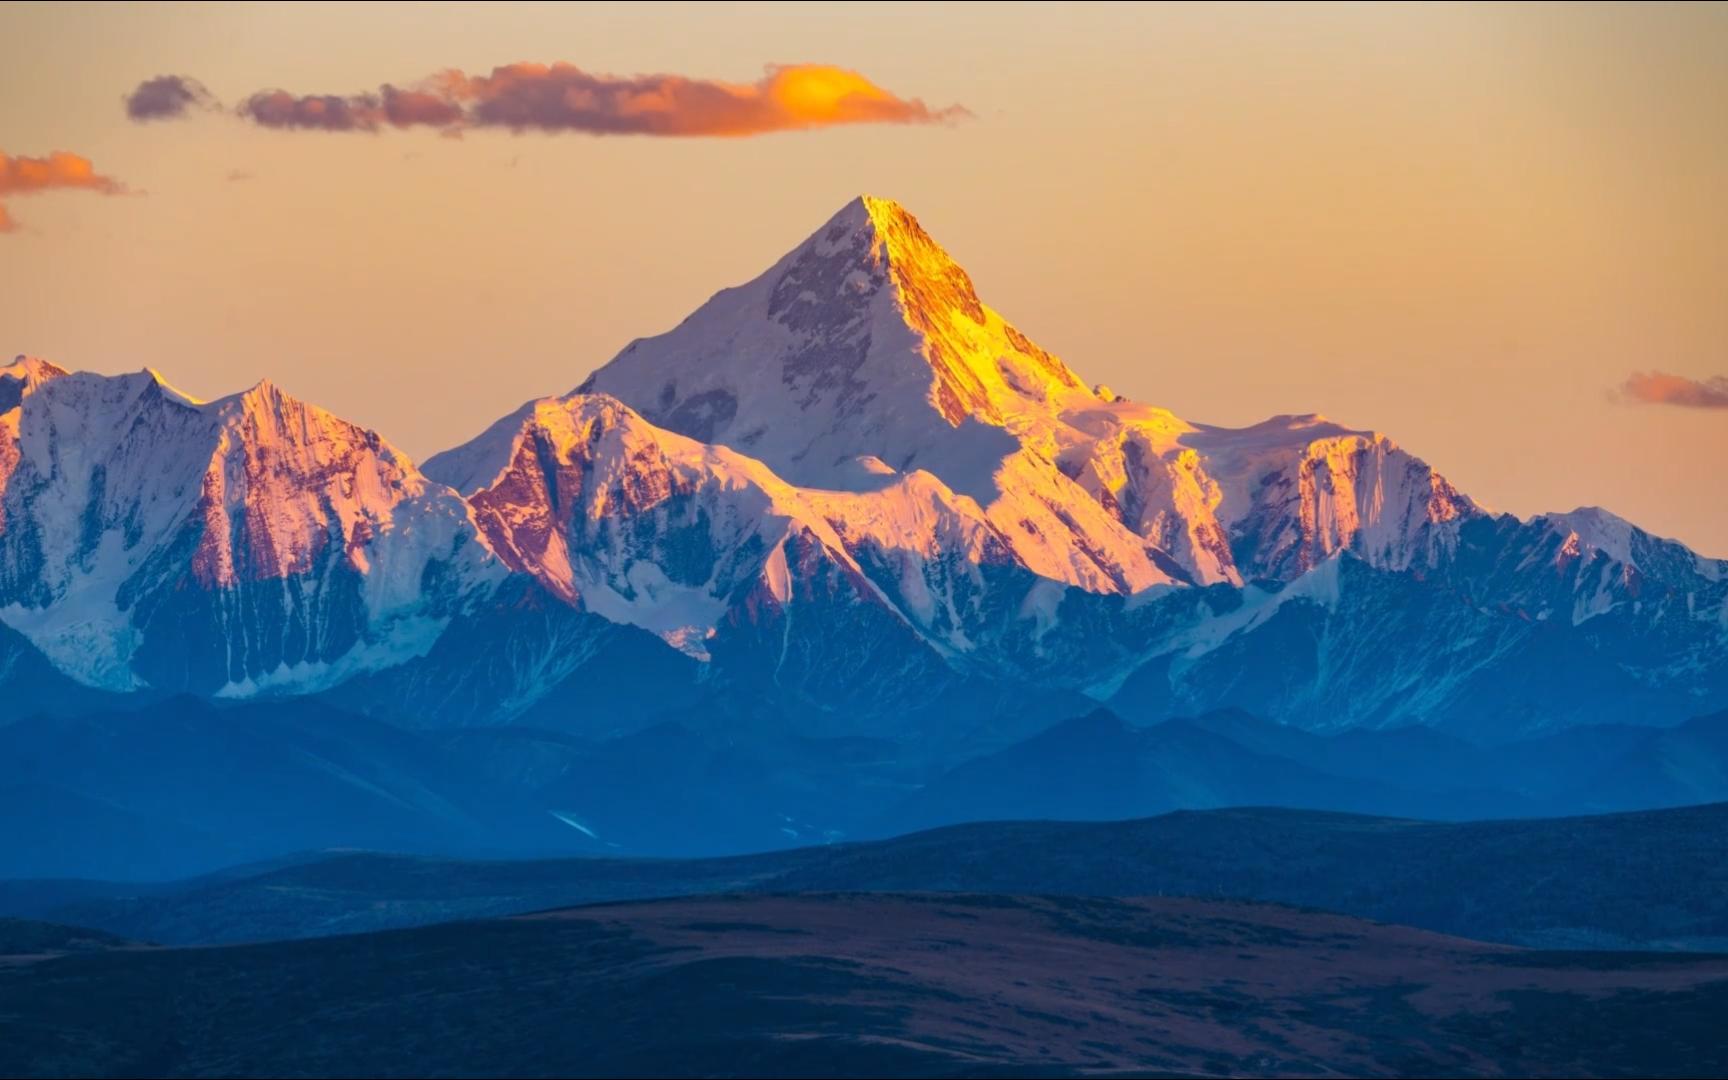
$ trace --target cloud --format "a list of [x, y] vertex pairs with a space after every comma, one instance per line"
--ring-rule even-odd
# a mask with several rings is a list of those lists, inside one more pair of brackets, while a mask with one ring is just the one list
[[237, 110], [242, 117], [267, 128], [336, 131], [376, 131], [386, 125], [398, 127], [422, 126], [457, 131], [465, 121], [461, 105], [441, 94], [425, 90], [405, 89], [386, 84], [375, 94], [297, 96], [281, 89], [255, 92]]
[[123, 99], [128, 117], [137, 122], [182, 118], [192, 111], [216, 108], [217, 104], [214, 98], [197, 79], [180, 75], [162, 75], [142, 82]]
[[568, 64], [520, 63], [494, 69], [489, 75], [470, 77], [448, 72], [442, 78], [450, 96], [466, 102], [472, 124], [523, 130], [671, 136], [738, 136], [848, 124], [947, 122], [969, 114], [957, 106], [933, 110], [919, 100], [899, 98], [853, 70], [809, 64], [770, 67], [755, 83], [737, 84], [662, 75], [623, 78], [590, 74]]
[[267, 128], [336, 131], [376, 130], [381, 109], [378, 99], [371, 95], [317, 95], [297, 96], [280, 89], [256, 92], [239, 106], [239, 115]]
[[31, 193], [58, 188], [73, 188], [94, 190], [104, 194], [125, 193], [125, 186], [116, 180], [96, 173], [89, 159], [66, 151], [54, 151], [45, 158], [13, 156], [0, 152], [0, 195]]
[[[54, 151], [44, 158], [12, 156], [0, 151], [0, 200], [15, 195], [34, 194], [57, 189], [86, 190], [105, 195], [125, 194], [128, 189], [119, 181], [96, 172], [90, 160], [79, 155], [63, 151]], [[0, 232], [17, 231], [18, 223], [9, 213], [4, 203], [0, 201]]]
[[[262, 90], [246, 98], [235, 110], [244, 119], [270, 129], [348, 132], [423, 127], [454, 135], [473, 128], [664, 136], [741, 136], [851, 124], [926, 124], [951, 122], [971, 115], [959, 105], [933, 109], [917, 99], [900, 98], [854, 70], [815, 64], [770, 66], [755, 83], [731, 83], [669, 75], [619, 77], [593, 74], [563, 63], [513, 63], [476, 76], [449, 69], [409, 87], [384, 84], [375, 92], [300, 95], [279, 89]], [[181, 77], [165, 76], [142, 85], [128, 104], [159, 82], [196, 83]]]
[[1643, 403], [1712, 409], [1728, 409], [1728, 376], [1707, 377], [1701, 380], [1662, 372], [1636, 372], [1629, 376], [1622, 385], [1619, 392], [1624, 399]]
[[460, 125], [464, 117], [461, 104], [434, 90], [401, 89], [387, 84], [381, 88], [380, 96], [384, 118], [391, 124], [401, 127], [416, 125], [440, 127], [452, 127]]

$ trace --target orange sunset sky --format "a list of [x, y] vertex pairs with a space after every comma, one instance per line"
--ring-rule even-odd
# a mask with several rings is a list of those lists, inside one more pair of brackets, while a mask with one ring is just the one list
[[754, 277], [860, 191], [900, 200], [971, 271], [984, 298], [1084, 376], [1197, 421], [1233, 424], [1307, 410], [1388, 433], [1489, 506], [1524, 514], [1598, 504], [1715, 556], [1728, 555], [1728, 7], [1660, 6], [659, 5], [7, 5], [0, 13], [0, 350], [107, 372], [154, 366], [189, 392], [210, 398], [270, 377], [291, 391], [377, 429], [417, 458], [467, 438], [525, 398], [568, 390], [632, 338], [667, 329], [719, 288]]

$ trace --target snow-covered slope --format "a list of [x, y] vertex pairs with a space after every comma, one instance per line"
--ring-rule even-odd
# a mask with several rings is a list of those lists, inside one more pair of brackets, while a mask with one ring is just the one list
[[530, 403], [464, 446], [429, 460], [426, 470], [465, 494], [484, 538], [507, 566], [532, 576], [558, 597], [613, 621], [645, 628], [691, 656], [708, 659], [707, 642], [726, 626], [787, 612], [801, 591], [800, 575], [834, 576], [860, 604], [902, 623], [929, 646], [949, 656], [973, 651], [989, 573], [1012, 571], [1019, 590], [1004, 602], [1015, 604], [1040, 576], [1032, 564], [1051, 555], [1045, 550], [1024, 559], [980, 505], [921, 469], [903, 475], [882, 467], [868, 491], [794, 487], [751, 456], [660, 429], [608, 394], [577, 393]]
[[838, 538], [825, 522], [808, 514], [799, 492], [754, 459], [653, 427], [613, 397], [580, 394], [538, 402], [515, 416], [517, 425], [507, 442], [492, 431], [481, 437], [483, 445], [428, 464], [435, 476], [446, 466], [469, 500], [482, 533], [505, 564], [534, 577], [558, 597], [612, 620], [647, 628], [684, 652], [706, 658], [706, 641], [737, 596], [759, 586], [781, 603], [789, 598], [786, 543], [803, 531], [817, 548], [850, 566]]
[[447, 566], [468, 583], [485, 579], [490, 558], [472, 539], [466, 506], [454, 493], [430, 483], [380, 437], [284, 394], [269, 383], [207, 404], [187, 397], [150, 370], [128, 375], [65, 374], [29, 380], [4, 418], [0, 507], [0, 618], [85, 684], [118, 690], [158, 687], [240, 695], [268, 687], [311, 688], [423, 651], [447, 618], [453, 598], [430, 571]]
[[868, 459], [877, 458], [895, 470], [927, 468], [957, 490], [984, 501], [992, 495], [996, 464], [1019, 445], [1003, 428], [1037, 422], [1063, 401], [1093, 397], [1075, 375], [980, 303], [967, 276], [900, 206], [861, 196], [761, 276], [744, 285], [722, 291], [667, 334], [634, 342], [582, 386], [619, 397], [657, 424], [701, 440], [722, 443], [763, 460], [793, 484], [842, 489], [875, 483]]

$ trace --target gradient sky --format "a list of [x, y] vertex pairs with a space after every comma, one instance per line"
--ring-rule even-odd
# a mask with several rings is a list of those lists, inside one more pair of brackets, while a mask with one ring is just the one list
[[[1314, 412], [1388, 433], [1489, 506], [1524, 514], [1596, 503], [1720, 557], [1728, 550], [1728, 386], [1728, 299], [1728, 8], [1510, 6], [1142, 8], [1055, 5], [545, 6], [10, 6], [0, 7], [0, 151], [16, 158], [71, 151], [132, 192], [0, 190], [16, 230], [0, 236], [0, 354], [36, 353], [67, 366], [113, 372], [155, 366], [186, 391], [213, 398], [264, 377], [381, 432], [418, 458], [466, 438], [526, 398], [568, 390], [630, 339], [667, 329], [719, 288], [753, 277], [861, 191], [902, 201], [972, 274], [986, 300], [1086, 377], [1203, 422], [1242, 424], [1279, 412]], [[345, 94], [520, 61], [566, 62], [597, 74], [665, 73], [748, 85], [771, 64], [830, 64], [858, 71], [891, 94], [973, 114], [953, 123], [860, 125], [729, 138], [392, 130], [372, 134], [266, 130], [223, 112], [139, 125], [127, 120], [121, 99], [144, 78], [191, 74], [229, 106], [262, 89]]]

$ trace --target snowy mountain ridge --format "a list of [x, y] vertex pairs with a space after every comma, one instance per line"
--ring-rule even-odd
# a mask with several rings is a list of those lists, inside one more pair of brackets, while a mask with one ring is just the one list
[[[48, 373], [25, 381], [19, 402], [3, 416], [6, 449], [0, 452], [0, 498], [6, 524], [0, 534], [0, 617], [81, 682], [114, 690], [133, 690], [157, 683], [146, 671], [164, 663], [179, 682], [215, 693], [249, 693], [277, 684], [303, 688], [329, 683], [347, 671], [411, 656], [439, 628], [422, 579], [430, 562], [451, 561], [476, 582], [487, 579], [488, 553], [461, 550], [468, 509], [453, 493], [425, 481], [407, 460], [376, 435], [286, 395], [269, 382], [209, 403], [190, 398], [149, 370], [129, 375], [53, 374], [42, 364], [22, 359], [7, 369]], [[175, 638], [219, 642], [208, 656], [177, 656]]]
[[[1093, 591], [1131, 593], [1180, 580], [1239, 584], [1253, 576], [1290, 577], [1336, 551], [1355, 547], [1377, 562], [1400, 569], [1444, 542], [1448, 524], [1478, 511], [1431, 470], [1377, 434], [1349, 430], [1318, 417], [1279, 417], [1240, 431], [1191, 424], [1166, 411], [1093, 389], [978, 299], [967, 276], [902, 207], [862, 196], [760, 278], [717, 295], [666, 335], [636, 341], [587, 380], [581, 388], [612, 393], [658, 425], [755, 456], [796, 484], [847, 490], [880, 482], [870, 461], [896, 471], [921, 467], [977, 501], [1036, 573]], [[1247, 567], [1231, 552], [1232, 533], [1264, 532]], [[1278, 479], [1262, 490], [1253, 482], [1274, 472]], [[1288, 518], [1299, 533], [1278, 534]]]
[[[569, 394], [530, 402], [419, 469], [380, 437], [265, 384], [209, 403], [180, 394], [153, 372], [102, 377], [23, 358], [0, 370], [0, 620], [78, 682], [114, 691], [179, 690], [222, 696], [317, 692], [434, 662], [439, 670], [401, 677], [391, 707], [496, 724], [542, 701], [582, 701], [576, 681], [603, 625], [645, 631], [695, 667], [692, 679], [872, 723], [871, 710], [994, 686], [1091, 695], [1135, 716], [1231, 704], [1311, 727], [1445, 722], [1536, 729], [1644, 710], [1653, 722], [1728, 698], [1728, 568], [1595, 509], [1520, 520], [1486, 511], [1388, 438], [1309, 415], [1280, 416], [1240, 430], [1193, 423], [1087, 383], [980, 301], [966, 272], [899, 205], [858, 198], [756, 280], [720, 292], [670, 332], [634, 342]], [[1544, 694], [1551, 678], [1570, 678], [1579, 693]], [[488, 681], [460, 686], [468, 663]]]

